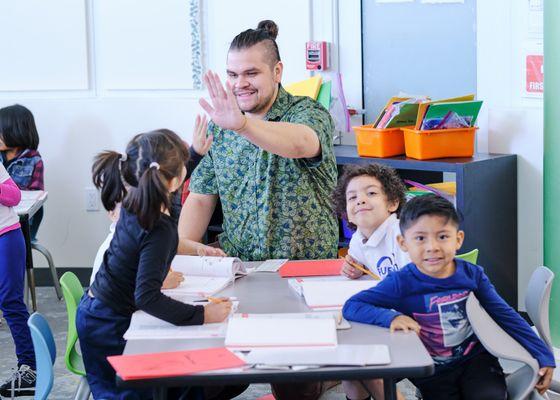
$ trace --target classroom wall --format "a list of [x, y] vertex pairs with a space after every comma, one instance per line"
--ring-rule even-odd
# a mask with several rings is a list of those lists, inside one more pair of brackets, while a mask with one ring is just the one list
[[[5, 62], [35, 51], [39, 53], [29, 61], [40, 64], [44, 58], [46, 71], [36, 82], [22, 90], [14, 90], [3, 82], [0, 86], [0, 107], [16, 103], [24, 104], [34, 112], [41, 140], [40, 149], [45, 162], [45, 182], [49, 195], [44, 219], [38, 235], [39, 240], [51, 251], [58, 267], [91, 267], [97, 248], [108, 232], [109, 222], [103, 210], [92, 212], [85, 212], [85, 189], [91, 186], [90, 169], [93, 156], [103, 149], [123, 150], [128, 140], [137, 133], [163, 127], [174, 130], [189, 142], [191, 138], [191, 130], [196, 113], [201, 111], [197, 99], [206, 92], [195, 90], [160, 88], [171, 84], [159, 82], [145, 82], [139, 88], [107, 89], [113, 82], [112, 64], [107, 60], [108, 48], [99, 49], [99, 5], [108, 6], [106, 1], [54, 0], [48, 3], [52, 13], [62, 25], [56, 28], [63, 33], [41, 42], [41, 31], [44, 27], [44, 15], [39, 12], [27, 12], [25, 23], [7, 18], [7, 12], [0, 12], [0, 25], [4, 30], [23, 34], [24, 25], [29, 49], [16, 49], [6, 41], [0, 41], [0, 51]], [[281, 3], [255, 0], [202, 0], [203, 30], [203, 59], [205, 66], [225, 76], [225, 61], [229, 41], [242, 30], [255, 27], [261, 19], [274, 19], [279, 26], [278, 44], [285, 65], [284, 83], [304, 79], [309, 75], [304, 66], [304, 42], [313, 36], [332, 35], [332, 10], [339, 2], [328, 0], [286, 0]], [[153, 40], [164, 47], [177, 45], [164, 34], [168, 31], [155, 29]], [[29, 69], [12, 67], [10, 71], [10, 81], [25, 82]], [[60, 45], [60, 40], [72, 35], [72, 46]], [[321, 17], [322, 22], [313, 28], [313, 12]], [[38, 7], [37, 0], [20, 0], [32, 7]], [[184, 88], [186, 80], [178, 76], [177, 88]], [[58, 64], [47, 58], [52, 54], [62, 58]], [[65, 69], [65, 74], [52, 74], [57, 66]], [[57, 52], [53, 53], [43, 47], [56, 44]], [[36, 257], [40, 266], [45, 266], [41, 257]], [[68, 68], [63, 66], [64, 62], [73, 64]], [[49, 23], [49, 30], [55, 27]], [[147, 89], [151, 85], [157, 88]]]
[[[46, 183], [49, 194], [45, 217], [38, 237], [52, 252], [58, 267], [90, 267], [98, 245], [106, 235], [109, 223], [103, 211], [85, 212], [85, 188], [91, 187], [90, 168], [93, 155], [106, 148], [122, 150], [132, 134], [161, 127], [173, 129], [190, 141], [193, 117], [199, 112], [198, 99], [205, 92], [196, 90], [170, 89], [106, 90], [103, 71], [98, 62], [104, 52], [96, 53], [95, 6], [92, 0], [52, 0], [48, 5], [59, 4], [57, 21], [67, 21], [77, 33], [59, 53], [47, 52], [37, 40], [41, 35], [44, 12], [27, 16], [26, 30], [29, 42], [37, 46], [38, 58], [28, 61], [44, 64], [46, 71], [39, 82], [30, 82], [26, 91], [15, 91], [8, 85], [12, 80], [0, 80], [0, 107], [18, 102], [33, 109], [41, 137], [40, 149], [46, 163]], [[542, 262], [542, 100], [521, 97], [522, 76], [521, 47], [526, 41], [522, 33], [527, 31], [526, 0], [497, 0], [476, 2], [477, 60], [477, 94], [486, 102], [479, 120], [478, 150], [519, 154], [519, 281], [520, 305], [524, 294], [524, 286], [534, 267]], [[286, 0], [279, 7], [272, 1], [242, 0], [232, 2], [225, 0], [202, 0], [204, 65], [223, 74], [228, 41], [241, 30], [255, 25], [260, 19], [272, 18], [280, 25], [279, 44], [285, 67], [284, 83], [308, 77], [303, 65], [303, 42], [310, 38], [336, 43], [333, 63], [341, 68], [348, 104], [356, 108], [362, 108], [361, 27], [360, 0]], [[55, 73], [57, 65], [47, 58], [54, 56], [61, 58], [79, 72], [70, 76]], [[21, 24], [7, 20], [0, 11], [0, 26], [13, 32], [21, 32]], [[23, 82], [27, 71], [22, 67], [11, 67], [10, 79]], [[1, 54], [29, 53], [20, 49], [9, 48], [9, 41], [0, 41]], [[164, 34], [154, 31], [162, 46], [170, 45]], [[353, 143], [353, 134], [344, 136], [344, 143]], [[37, 6], [37, 0], [20, 0]], [[361, 122], [359, 116], [354, 118], [355, 125]], [[44, 266], [42, 258], [37, 257], [40, 266]], [[442, 4], [424, 7], [447, 7]]]
[[[543, 104], [542, 97], [528, 97], [524, 92], [524, 75], [525, 55], [539, 51], [542, 47], [542, 14], [539, 21], [538, 1], [514, 0], [497, 0], [493, 1], [477, 0], [477, 96], [485, 101], [479, 120], [478, 147], [479, 151], [518, 154], [518, 241], [519, 247], [518, 262], [519, 266], [518, 283], [520, 309], [524, 309], [525, 287], [533, 270], [543, 263]], [[531, 5], [538, 6], [531, 10]]]

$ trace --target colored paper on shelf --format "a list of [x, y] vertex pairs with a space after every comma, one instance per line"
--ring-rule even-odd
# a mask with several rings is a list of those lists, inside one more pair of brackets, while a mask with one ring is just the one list
[[317, 98], [317, 102], [319, 102], [326, 110], [330, 110], [331, 98], [331, 92], [332, 84], [331, 80], [326, 82], [322, 83]]
[[426, 129], [425, 127], [434, 125], [442, 120], [449, 112], [453, 112], [464, 119], [472, 127], [475, 123], [482, 105], [482, 101], [471, 101], [449, 102], [431, 104], [428, 108], [422, 122], [422, 130]]
[[395, 103], [401, 102], [410, 99], [410, 97], [399, 97], [395, 96], [390, 98], [381, 111], [378, 116], [375, 120], [373, 124], [373, 127], [377, 127], [379, 123], [386, 113], [387, 109]]
[[417, 117], [416, 122], [414, 129], [419, 130], [420, 128], [427, 110], [430, 105], [438, 103], [455, 102], [466, 101], [470, 101], [474, 100], [475, 94], [469, 94], [467, 95], [444, 99], [428, 101], [424, 102], [419, 105]]
[[308, 79], [290, 84], [285, 87], [286, 91], [294, 96], [307, 96], [316, 101], [322, 82], [322, 78], [320, 75], [316, 75]]
[[389, 121], [385, 126], [385, 128], [394, 128], [414, 125], [416, 122], [419, 104], [417, 103], [408, 103], [401, 105], [398, 113], [392, 118]]

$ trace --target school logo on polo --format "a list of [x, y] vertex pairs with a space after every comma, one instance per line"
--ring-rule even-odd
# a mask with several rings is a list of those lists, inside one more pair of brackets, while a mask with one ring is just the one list
[[386, 256], [381, 257], [378, 261], [376, 266], [378, 271], [380, 275], [385, 276], [387, 275], [391, 272], [399, 270], [398, 269], [398, 267], [394, 261], [396, 255], [392, 254], [392, 257]]

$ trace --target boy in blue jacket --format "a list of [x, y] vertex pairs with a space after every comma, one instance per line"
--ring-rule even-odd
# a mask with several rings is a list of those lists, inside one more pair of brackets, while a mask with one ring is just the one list
[[442, 399], [463, 399], [490, 400], [507, 398], [505, 378], [497, 359], [486, 351], [474, 334], [466, 315], [466, 299], [473, 291], [483, 307], [502, 328], [522, 345], [538, 361], [540, 378], [535, 388], [543, 394], [549, 387], [555, 365], [554, 356], [542, 340], [534, 333], [530, 327], [498, 294], [481, 267], [455, 258], [456, 252], [463, 244], [464, 232], [459, 229], [459, 219], [456, 211], [450, 202], [440, 197], [429, 195], [416, 198], [407, 203], [401, 212], [399, 244], [403, 250], [408, 252], [412, 261], [402, 269], [391, 274], [376, 286], [352, 297], [345, 304], [343, 314], [346, 319], [390, 328], [391, 330], [416, 331], [435, 363], [435, 373], [432, 377], [412, 379], [413, 383], [419, 388], [425, 400]]

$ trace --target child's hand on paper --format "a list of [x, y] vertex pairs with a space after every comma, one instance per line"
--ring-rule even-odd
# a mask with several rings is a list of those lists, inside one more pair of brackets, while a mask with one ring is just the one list
[[540, 368], [538, 373], [539, 375], [539, 379], [535, 387], [537, 390], [541, 395], [543, 394], [549, 389], [553, 375], [554, 368], [550, 367], [542, 367], [544, 368]]
[[343, 265], [341, 271], [341, 275], [345, 276], [351, 279], [356, 279], [362, 276], [364, 273], [355, 268], [351, 265], [349, 264], [352, 263], [359, 264], [358, 262], [353, 259], [350, 255], [346, 255], [344, 264]]
[[405, 315], [400, 315], [392, 320], [390, 327], [390, 331], [393, 332], [397, 330], [401, 330], [405, 332], [413, 331], [419, 334], [421, 328], [419, 324], [413, 319]]
[[207, 128], [208, 124], [206, 115], [203, 116], [197, 115], [193, 134], [193, 139], [192, 146], [195, 152], [201, 156], [203, 156], [207, 153], [211, 146], [213, 141], [213, 135], [207, 135]]
[[227, 257], [227, 255], [222, 249], [202, 244], [197, 245], [197, 254], [200, 256], [225, 257]]
[[224, 321], [229, 315], [231, 311], [232, 307], [232, 302], [226, 299], [219, 302], [215, 302], [213, 301], [207, 304], [204, 308], [204, 323], [215, 323]]
[[170, 270], [167, 275], [162, 285], [162, 289], [173, 289], [178, 287], [184, 280], [185, 279], [182, 273], [176, 271]]

